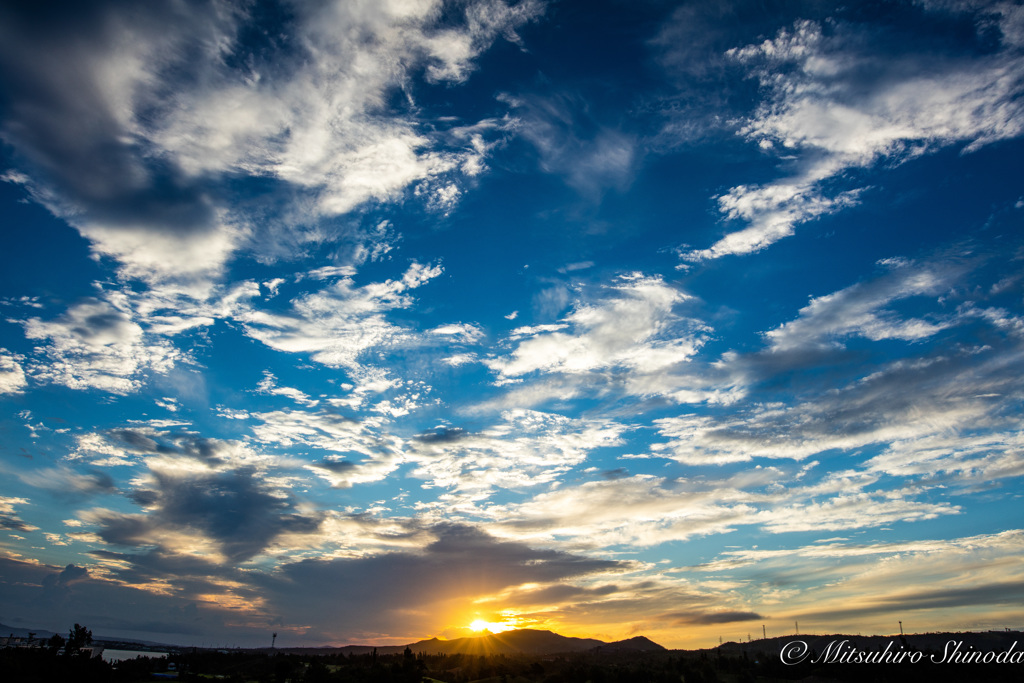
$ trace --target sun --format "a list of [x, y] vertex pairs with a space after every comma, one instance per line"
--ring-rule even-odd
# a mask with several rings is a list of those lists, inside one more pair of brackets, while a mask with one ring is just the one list
[[500, 633], [506, 631], [515, 629], [515, 624], [510, 622], [489, 622], [482, 619], [477, 619], [468, 626], [471, 630], [476, 632], [487, 631], [491, 633]]

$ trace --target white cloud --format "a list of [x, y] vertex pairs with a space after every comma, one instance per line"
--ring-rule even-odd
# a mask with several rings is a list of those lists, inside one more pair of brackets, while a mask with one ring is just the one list
[[885, 310], [884, 306], [896, 301], [919, 296], [937, 296], [952, 285], [960, 269], [948, 264], [941, 268], [921, 267], [900, 261], [889, 275], [864, 283], [860, 283], [831, 294], [812, 299], [808, 306], [800, 310], [799, 318], [764, 333], [773, 351], [786, 351], [839, 342], [843, 337], [859, 336], [875, 341], [890, 339], [909, 341], [920, 340], [934, 335], [953, 323], [949, 320], [912, 318], [901, 318], [894, 312]]
[[656, 277], [630, 276], [622, 278], [618, 284], [608, 287], [609, 296], [592, 304], [578, 304], [572, 312], [556, 325], [516, 329], [512, 335], [518, 342], [511, 355], [487, 360], [486, 364], [504, 378], [514, 378], [535, 372], [576, 374], [613, 369], [646, 374], [662, 371], [693, 356], [701, 345], [700, 326], [689, 323], [674, 312], [674, 307], [689, 297]]
[[478, 341], [483, 337], [484, 333], [477, 325], [465, 323], [460, 324], [451, 324], [440, 326], [431, 330], [431, 334], [450, 338], [454, 341], [465, 343], [470, 343]]
[[402, 345], [419, 343], [418, 334], [388, 322], [383, 315], [386, 311], [410, 307], [414, 301], [408, 292], [441, 275], [441, 267], [413, 263], [400, 279], [357, 286], [352, 276], [346, 273], [332, 285], [293, 300], [291, 313], [285, 314], [251, 310], [240, 315], [248, 335], [277, 350], [292, 353], [308, 353], [315, 362], [334, 367], [360, 368], [360, 354], [372, 348], [381, 350]]
[[339, 278], [348, 278], [354, 276], [357, 272], [356, 268], [350, 265], [343, 266], [325, 266], [302, 273], [296, 274], [296, 281], [301, 281], [308, 278], [319, 280], [323, 280]]
[[[773, 619], [784, 623], [798, 617], [802, 628], [836, 628], [844, 623], [849, 630], [884, 632], [894, 613], [917, 614], [915, 619], [931, 624], [948, 623], [951, 630], [958, 623], [973, 623], [988, 629], [1015, 617], [1013, 608], [1006, 609], [1008, 595], [1018, 595], [1023, 577], [1018, 558], [1024, 539], [1024, 531], [1013, 529], [1001, 532], [956, 538], [857, 543], [837, 542], [774, 550], [747, 549], [724, 552], [719, 560], [692, 568], [740, 581], [742, 595], [771, 610]], [[776, 578], [775, 587], [751, 578], [764, 575], [766, 571]], [[978, 619], [978, 605], [986, 606], [985, 616]]]
[[153, 98], [163, 88], [164, 69], [187, 54], [199, 63], [216, 62], [233, 36], [234, 25], [241, 17], [225, 5], [187, 13], [167, 5], [151, 5], [150, 12], [129, 14], [86, 10], [76, 15], [75, 39], [69, 39], [67, 23], [52, 22], [43, 30], [12, 11], [5, 15], [0, 54], [0, 69], [20, 72], [32, 88], [21, 91], [2, 124], [2, 135], [30, 162], [31, 188], [36, 199], [78, 227], [92, 242], [97, 253], [121, 259], [125, 275], [145, 279], [193, 280], [215, 276], [239, 235], [239, 229], [226, 222], [209, 195], [189, 179], [180, 177], [160, 150], [153, 150], [146, 128], [146, 109], [152, 113]]
[[1018, 431], [980, 434], [958, 433], [936, 433], [919, 438], [894, 441], [881, 453], [868, 460], [864, 465], [868, 470], [903, 477], [918, 477], [928, 480], [933, 479], [966, 487], [990, 487], [1001, 479], [1024, 476], [1024, 434]]
[[281, 285], [287, 281], [283, 278], [274, 278], [270, 280], [262, 283], [262, 284], [268, 291], [268, 297], [272, 297], [276, 296]]
[[10, 353], [0, 348], [0, 394], [8, 394], [21, 393], [27, 385], [26, 377], [20, 362], [24, 360], [22, 356]]
[[462, 192], [453, 182], [443, 186], [434, 188], [432, 192], [430, 192], [427, 204], [428, 209], [441, 213], [447, 217], [457, 204]]
[[517, 504], [491, 505], [477, 512], [491, 518], [495, 534], [548, 542], [568, 542], [587, 547], [646, 547], [713, 534], [725, 534], [745, 525], [775, 534], [816, 530], [862, 529], [887, 525], [897, 522], [913, 522], [961, 512], [960, 507], [946, 502], [935, 503], [924, 500], [930, 488], [898, 484], [893, 487], [880, 485], [878, 476], [865, 471], [834, 472], [816, 480], [808, 475], [815, 463], [798, 471], [759, 466], [722, 478], [671, 479], [649, 475], [615, 477], [554, 489]]
[[743, 403], [723, 406], [722, 412], [711, 415], [686, 415], [655, 419], [659, 434], [668, 440], [652, 444], [650, 452], [691, 465], [727, 464], [761, 458], [802, 460], [834, 449], [849, 452], [869, 445], [924, 438], [939, 433], [1004, 424], [990, 392], [999, 391], [1009, 379], [999, 377], [1000, 360], [974, 371], [962, 367], [963, 356], [914, 363], [894, 362], [865, 377], [822, 390], [809, 390], [806, 399], [789, 405], [781, 403]]
[[694, 250], [683, 255], [686, 260], [697, 261], [756, 252], [783, 238], [793, 234], [795, 226], [855, 203], [858, 191], [849, 191], [833, 197], [826, 197], [814, 187], [823, 178], [810, 174], [762, 187], [736, 186], [718, 199], [720, 211], [728, 218], [748, 221], [752, 224], [745, 229], [728, 234], [708, 249]]
[[108, 296], [106, 300], [96, 299], [86, 300], [69, 308], [63, 316], [47, 322], [35, 317], [24, 322], [26, 337], [46, 342], [40, 349], [47, 357], [46, 362], [31, 362], [30, 373], [39, 379], [56, 383], [75, 389], [93, 388], [120, 394], [136, 391], [142, 384], [143, 377], [147, 372], [166, 373], [186, 357], [166, 340], [147, 335], [141, 325], [133, 319], [132, 312], [126, 301], [116, 296]]
[[887, 542], [851, 543], [844, 539], [832, 539], [801, 547], [774, 550], [758, 549], [728, 550], [722, 553], [723, 560], [693, 567], [702, 571], [714, 571], [746, 565], [764, 560], [795, 558], [817, 559], [862, 558], [869, 562], [879, 555], [890, 555], [903, 554], [912, 556], [968, 553], [984, 549], [997, 549], [1002, 552], [1012, 552], [1024, 542], [1024, 531], [1012, 529], [1004, 532], [957, 538], [911, 540]]
[[749, 503], [750, 496], [736, 488], [735, 483], [717, 481], [705, 486], [674, 482], [648, 475], [635, 476], [607, 481], [594, 481], [541, 494], [520, 505], [494, 509], [496, 533], [533, 538], [564, 538], [589, 546], [605, 547], [619, 545], [650, 546], [669, 541], [677, 541], [712, 533], [728, 533], [738, 524], [750, 523], [750, 517], [757, 509]]
[[177, 399], [172, 397], [163, 397], [165, 398], [155, 400], [156, 405], [165, 409], [174, 414], [180, 410], [181, 406]]
[[591, 268], [595, 265], [593, 261], [583, 261], [581, 262], [576, 262], [568, 264], [558, 269], [560, 273], [567, 273]]
[[453, 367], [457, 367], [468, 364], [478, 362], [478, 356], [473, 353], [461, 353], [449, 356], [442, 359], [443, 362]]
[[253, 413], [250, 417], [261, 421], [252, 428], [253, 437], [262, 444], [287, 448], [299, 445], [311, 446], [324, 452], [319, 462], [304, 466], [338, 488], [346, 488], [359, 484], [380, 481], [396, 470], [404, 460], [401, 439], [386, 432], [384, 419], [371, 417], [356, 420], [323, 410], [317, 412], [290, 410]]
[[749, 227], [729, 234], [709, 248], [684, 253], [685, 260], [697, 261], [757, 251], [793, 233], [795, 226], [857, 202], [860, 189], [837, 191], [826, 189], [826, 183], [849, 169], [868, 167], [883, 158], [891, 165], [949, 145], [966, 143], [965, 152], [995, 141], [1019, 136], [1024, 129], [1024, 109], [1019, 96], [1024, 89], [1024, 62], [1013, 43], [1019, 11], [1000, 5], [985, 8], [1003, 19], [1002, 49], [990, 54], [956, 58], [941, 54], [900, 52], [891, 45], [875, 51], [869, 29], [839, 22], [826, 30], [816, 22], [803, 20], [762, 43], [729, 50], [728, 56], [749, 70], [769, 93], [767, 99], [739, 132], [764, 149], [794, 160], [795, 174], [761, 186], [738, 185], [718, 199], [720, 209], [727, 219], [745, 221]]
[[585, 460], [590, 452], [597, 448], [618, 445], [626, 426], [609, 421], [575, 419], [556, 414], [525, 410], [514, 410], [503, 413], [501, 422], [477, 433], [446, 429], [421, 435], [406, 442], [404, 446], [408, 459], [417, 465], [411, 476], [426, 480], [430, 486], [446, 488], [474, 499], [486, 497], [494, 488], [517, 489], [555, 481], [557, 477]]
[[[33, 353], [21, 360], [22, 367], [31, 376], [77, 389], [96, 389], [122, 394], [136, 392], [152, 374], [166, 375], [182, 364], [194, 364], [191, 352], [182, 350], [174, 342], [173, 337], [197, 335], [220, 319], [233, 319], [249, 307], [248, 300], [259, 297], [259, 285], [251, 281], [243, 281], [228, 285], [205, 285], [198, 289], [179, 283], [166, 283], [144, 288], [127, 286], [113, 287], [108, 283], [94, 282], [95, 296], [82, 299], [71, 305], [59, 316], [48, 320], [35, 316], [13, 321], [22, 324], [28, 339], [38, 341]], [[18, 301], [16, 305], [37, 308], [32, 301]]]
[[907, 522], [933, 519], [939, 516], [960, 513], [960, 507], [946, 503], [927, 503], [903, 498], [899, 490], [880, 495], [863, 492], [836, 495], [824, 502], [809, 501], [794, 505], [778, 505], [757, 514], [753, 518], [767, 531], [774, 533], [853, 529], [882, 526], [899, 521]]
[[133, 453], [129, 452], [119, 444], [114, 443], [97, 433], [88, 433], [75, 436], [76, 448], [65, 458], [71, 462], [83, 460], [92, 465], [105, 467], [124, 466], [130, 466], [137, 463]]
[[285, 396], [302, 405], [309, 407], [315, 407], [320, 401], [312, 399], [305, 393], [293, 387], [282, 387], [277, 385], [277, 379], [271, 371], [264, 370], [264, 377], [258, 385], [256, 391], [261, 394]]
[[[690, 465], [735, 463], [758, 458], [804, 459], [834, 449], [850, 453], [871, 445], [922, 443], [953, 434], [965, 439], [986, 432], [1010, 434], [1015, 428], [1007, 416], [1015, 412], [1014, 371], [1021, 360], [1024, 323], [1006, 310], [984, 306], [988, 284], [973, 281], [984, 261], [944, 256], [929, 262], [885, 259], [885, 272], [841, 290], [815, 298], [792, 320], [764, 333], [765, 348], [749, 353], [726, 352], [714, 363], [689, 368], [690, 376], [661, 375], [665, 395], [673, 396], [669, 382], [692, 394], [694, 404], [703, 391], [707, 409], [653, 420], [663, 441], [653, 443], [649, 452]], [[1009, 476], [1018, 466], [1002, 447], [980, 459], [980, 453], [966, 460], [999, 476]], [[952, 461], [941, 464], [958, 478], [970, 478]]]
[[[35, 198], [77, 227], [91, 242], [96, 253], [119, 260], [123, 277], [155, 283], [175, 282], [200, 289], [219, 276], [236, 250], [249, 245], [276, 256], [310, 222], [351, 211], [368, 202], [396, 201], [412, 184], [428, 182], [431, 204], [448, 212], [458, 199], [460, 176], [480, 173], [491, 135], [504, 124], [469, 125], [453, 130], [442, 121], [420, 122], [409, 82], [423, 74], [429, 82], [461, 83], [473, 72], [475, 59], [498, 39], [517, 41], [516, 29], [542, 15], [542, 2], [527, 0], [510, 5], [500, 0], [479, 0], [447, 13], [439, 0], [395, 1], [358, 0], [292, 5], [287, 35], [273, 36], [258, 50], [238, 38], [265, 29], [248, 6], [224, 2], [191, 9], [170, 2], [149, 4], [143, 13], [106, 6], [76, 12], [74, 28], [63, 22], [34, 23], [31, 15], [12, 8], [0, 29], [0, 69], [19, 76], [7, 82], [18, 86], [0, 133], [30, 164], [27, 174], [12, 171], [8, 178], [27, 184]], [[234, 204], [230, 180], [239, 176], [277, 180], [282, 208], [273, 201], [249, 211]], [[265, 221], [267, 211], [278, 211], [277, 220]], [[274, 224], [274, 237], [267, 239], [266, 224]]]
[[[252, 73], [216, 73], [208, 87], [183, 94], [178, 108], [154, 135], [162, 147], [172, 152], [190, 175], [238, 169], [258, 175], [270, 174], [296, 185], [316, 190], [318, 212], [330, 215], [344, 213], [369, 200], [390, 201], [415, 182], [458, 171], [478, 150], [436, 150], [438, 140], [420, 132], [416, 120], [388, 114], [383, 104], [390, 91], [401, 88], [418, 64], [425, 64], [429, 81], [461, 82], [469, 76], [473, 59], [499, 36], [515, 39], [515, 29], [540, 15], [543, 5], [528, 0], [512, 7], [494, 0], [467, 5], [464, 22], [439, 30], [436, 22], [442, 6], [433, 0], [397, 3], [343, 2], [297, 7], [297, 24], [303, 50], [289, 59], [253, 68]], [[449, 208], [459, 194], [458, 186], [448, 181], [433, 198], [443, 208]]]
[[143, 225], [128, 227], [91, 222], [79, 224], [79, 229], [92, 243], [95, 252], [122, 262], [120, 273], [124, 278], [141, 280], [152, 284], [183, 281], [199, 295], [209, 288], [208, 281], [217, 278], [221, 273], [224, 265], [244, 237], [244, 229], [225, 224], [217, 226], [205, 232], [187, 233], [159, 232]]

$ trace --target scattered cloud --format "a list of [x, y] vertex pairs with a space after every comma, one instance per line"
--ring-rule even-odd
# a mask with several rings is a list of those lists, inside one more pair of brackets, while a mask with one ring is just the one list
[[[1019, 550], [1022, 534], [1021, 530], [1012, 529], [1003, 532], [973, 536], [884, 543], [838, 543], [771, 550], [726, 551], [720, 560], [698, 569], [740, 579], [757, 564], [756, 574], [766, 570], [775, 571], [784, 590], [772, 596], [768, 591], [761, 599], [772, 605], [775, 619], [798, 618], [807, 629], [836, 618], [872, 630], [881, 628], [895, 611], [921, 610], [918, 619], [928, 620], [941, 613], [954, 614], [984, 604], [989, 605], [992, 618], [998, 621], [1004, 613], [1000, 606], [1007, 604], [999, 595], [1013, 595], [1019, 593], [1021, 579], [1018, 565], [1011, 558]], [[815, 574], [823, 587], [812, 595], [799, 592], [800, 576]], [[820, 609], [822, 599], [852, 606]]]
[[720, 486], [697, 487], [648, 475], [636, 475], [632, 477], [586, 482], [574, 487], [539, 494], [521, 505], [492, 511], [497, 526], [502, 533], [529, 538], [564, 538], [588, 547], [633, 545], [643, 547], [715, 533], [726, 533], [747, 520], [757, 510], [748, 503], [749, 496], [728, 486], [727, 482], [714, 482]]
[[29, 504], [28, 500], [24, 498], [14, 497], [0, 497], [0, 528], [13, 531], [28, 532], [37, 530], [37, 528], [23, 521], [16, 513], [16, 506]]
[[931, 337], [953, 322], [949, 320], [901, 319], [892, 311], [887, 311], [882, 307], [890, 303], [916, 296], [937, 297], [945, 290], [953, 286], [959, 269], [953, 261], [924, 267], [916, 267], [903, 262], [886, 276], [852, 286], [839, 292], [813, 299], [808, 306], [801, 310], [797, 319], [765, 333], [771, 350], [784, 352], [825, 343], [835, 343], [847, 336], [860, 336], [875, 341], [890, 339], [906, 341], [914, 341]]
[[444, 488], [475, 500], [486, 498], [495, 489], [518, 490], [552, 482], [573, 467], [585, 461], [589, 453], [599, 448], [617, 445], [627, 427], [607, 420], [578, 420], [555, 414], [528, 410], [511, 410], [502, 414], [500, 422], [475, 434], [457, 429], [437, 430], [418, 435], [405, 444], [406, 457], [417, 466], [410, 475], [425, 480], [427, 486]]
[[455, 342], [468, 343], [478, 342], [484, 335], [484, 332], [476, 325], [464, 323], [462, 324], [450, 324], [441, 326], [429, 331], [431, 334], [447, 338]]
[[[802, 459], [835, 450], [849, 452], [868, 446], [924, 440], [955, 432], [966, 438], [977, 429], [1004, 429], [1017, 399], [1006, 374], [1007, 362], [1015, 367], [1020, 362], [1022, 337], [1012, 314], [965, 298], [982, 272], [978, 264], [946, 257], [932, 262], [899, 261], [873, 278], [813, 300], [792, 320], [764, 333], [765, 348], [747, 353], [726, 352], [721, 359], [701, 368], [692, 381], [699, 386], [732, 391], [732, 400], [719, 403], [717, 409], [655, 419], [659, 434], [668, 440], [653, 444], [651, 452], [689, 464], [723, 464], [761, 458]], [[985, 339], [986, 344], [945, 344], [946, 335], [969, 333]], [[876, 357], [881, 342], [900, 346], [897, 358]]]
[[246, 561], [264, 550], [278, 537], [290, 533], [307, 533], [317, 530], [319, 523], [318, 515], [298, 512], [293, 503], [242, 468], [226, 472], [176, 471], [170, 468], [150, 467], [150, 474], [142, 479], [131, 497], [146, 509], [145, 513], [122, 513], [100, 508], [83, 512], [82, 519], [99, 527], [98, 535], [108, 544], [118, 547], [138, 548], [155, 547], [164, 553], [197, 557], [215, 563]]
[[303, 295], [292, 302], [292, 309], [288, 314], [251, 310], [241, 316], [249, 335], [276, 350], [292, 353], [308, 353], [314, 361], [332, 367], [359, 368], [359, 356], [368, 349], [379, 349], [419, 343], [415, 333], [388, 322], [384, 316], [387, 311], [409, 307], [413, 301], [408, 292], [421, 286], [442, 273], [441, 266], [429, 266], [413, 263], [400, 279], [357, 286], [351, 274], [340, 274], [334, 283], [323, 289]]
[[282, 387], [277, 385], [277, 378], [269, 371], [265, 370], [263, 378], [257, 386], [256, 392], [263, 394], [284, 396], [291, 399], [295, 402], [308, 407], [315, 407], [320, 401], [312, 399], [305, 393], [297, 389], [290, 387]]
[[[356, 2], [282, 8], [295, 41], [268, 34], [258, 47], [241, 38], [260, 31], [265, 18], [255, 8], [227, 3], [191, 9], [163, 2], [140, 14], [114, 4], [87, 4], [60, 21], [38, 22], [30, 8], [7, 8], [4, 14], [0, 71], [15, 104], [6, 110], [0, 133], [32, 170], [18, 176], [49, 209], [78, 227], [97, 253], [118, 260], [123, 277], [151, 282], [202, 282], [217, 278], [238, 248], [255, 246], [263, 254], [280, 254], [258, 217], [276, 211], [278, 242], [304, 241], [302, 223], [349, 212], [366, 203], [396, 201], [413, 183], [435, 183], [430, 201], [448, 211], [459, 195], [458, 178], [467, 171], [478, 172], [487, 147], [480, 129], [472, 145], [449, 145], [447, 132], [417, 119], [415, 106], [391, 108], [389, 100], [397, 92], [411, 99], [410, 80], [422, 78], [431, 83], [462, 83], [475, 68], [474, 60], [498, 39], [518, 42], [517, 29], [543, 14], [544, 4], [531, 0], [513, 4], [487, 0], [444, 13], [440, 1], [406, 3]], [[273, 181], [275, 199], [261, 205], [233, 189], [231, 180], [239, 175]], [[284, 211], [274, 207], [278, 198], [291, 204]]]
[[0, 394], [14, 394], [22, 392], [27, 385], [26, 376], [21, 363], [25, 358], [19, 355], [11, 354], [5, 350], [0, 350]]
[[132, 311], [125, 303], [115, 298], [113, 302], [108, 299], [85, 300], [71, 307], [59, 318], [47, 322], [37, 317], [24, 321], [26, 337], [47, 343], [42, 349], [47, 358], [46, 363], [30, 363], [30, 373], [41, 380], [57, 383], [75, 389], [93, 388], [120, 394], [136, 391], [142, 385], [142, 375], [147, 372], [168, 373], [184, 355], [168, 342], [145, 334], [143, 327], [133, 319]]
[[622, 370], [639, 374], [648, 374], [664, 370], [689, 359], [702, 344], [702, 327], [677, 315], [673, 309], [690, 297], [658, 278], [633, 275], [621, 277], [617, 283], [606, 288], [607, 296], [591, 304], [581, 303], [556, 325], [536, 328], [517, 328], [510, 338], [517, 343], [511, 355], [485, 361], [504, 380], [536, 372], [576, 374], [608, 370]]
[[794, 168], [793, 174], [768, 184], [735, 186], [718, 198], [720, 212], [729, 220], [747, 222], [749, 227], [730, 233], [710, 247], [684, 253], [684, 260], [699, 261], [759, 251], [792, 234], [798, 225], [857, 203], [863, 188], [837, 189], [848, 172], [866, 168], [883, 161], [892, 166], [951, 145], [960, 145], [969, 153], [993, 142], [1018, 137], [1024, 129], [1024, 116], [1019, 95], [1024, 89], [1016, 30], [1017, 14], [1008, 5], [987, 5], [977, 15], [980, 36], [994, 20], [1000, 48], [963, 56], [892, 36], [895, 26], [878, 33], [876, 27], [844, 20], [821, 21], [801, 20], [760, 43], [729, 49], [726, 56], [748, 69], [767, 94], [765, 100], [743, 124], [739, 133], [768, 153], [776, 153]]
[[46, 490], [58, 495], [75, 498], [86, 498], [101, 494], [111, 493], [117, 490], [112, 477], [105, 472], [96, 470], [83, 473], [68, 467], [61, 466], [52, 468], [40, 469], [20, 474], [19, 478], [25, 483], [36, 488]]

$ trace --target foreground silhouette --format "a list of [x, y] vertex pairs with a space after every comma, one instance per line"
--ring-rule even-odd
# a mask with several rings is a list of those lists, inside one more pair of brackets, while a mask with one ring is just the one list
[[[866, 680], [899, 683], [942, 683], [946, 681], [1018, 681], [1024, 679], [1024, 654], [1015, 663], [949, 662], [949, 642], [958, 643], [960, 653], [1021, 652], [1015, 633], [924, 634], [904, 637], [821, 635], [790, 636], [743, 643], [730, 642], [708, 650], [667, 650], [645, 638], [584, 648], [586, 639], [567, 639], [549, 632], [507, 633], [459, 641], [429, 640], [407, 646], [399, 653], [384, 647], [355, 652], [353, 648], [220, 650], [180, 648], [163, 658], [146, 657], [110, 664], [86, 651], [83, 627], [78, 633], [78, 650], [57, 647], [55, 638], [25, 647], [8, 647], [0, 650], [0, 682], [27, 683], [58, 681], [131, 683], [154, 680], [207, 681], [214, 679], [237, 683], [659, 683], [744, 683], [811, 680], [822, 683]], [[448, 643], [454, 650], [491, 647], [497, 642], [533, 649], [569, 645], [562, 653], [498, 652], [487, 654], [429, 651], [431, 646]], [[902, 658], [881, 663], [857, 663], [849, 653], [904, 653]], [[785, 662], [784, 652], [798, 653], [797, 661]]]

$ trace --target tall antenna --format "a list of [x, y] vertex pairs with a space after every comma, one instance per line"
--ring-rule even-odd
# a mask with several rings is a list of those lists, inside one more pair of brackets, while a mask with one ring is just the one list
[[798, 621], [796, 621], [794, 622], [795, 626], [795, 629], [796, 635], [799, 635]]
[[277, 634], [275, 631], [272, 635], [272, 648], [274, 648], [276, 641]]
[[763, 635], [763, 639], [766, 639], [766, 633], [765, 626], [763, 623], [762, 627]]

